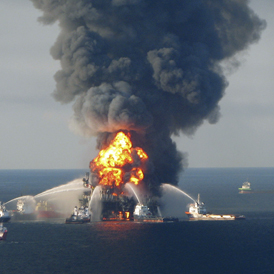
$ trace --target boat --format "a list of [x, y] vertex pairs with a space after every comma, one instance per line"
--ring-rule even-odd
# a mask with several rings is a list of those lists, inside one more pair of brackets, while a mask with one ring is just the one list
[[34, 208], [25, 204], [25, 201], [21, 199], [20, 198], [17, 202], [17, 210], [13, 211], [12, 214], [12, 220], [36, 220], [36, 213], [34, 212]]
[[148, 206], [138, 203], [135, 207], [134, 214], [133, 212], [134, 221], [137, 222], [154, 222], [158, 223], [167, 222], [178, 222], [179, 220], [178, 218], [174, 217], [170, 217], [154, 216], [149, 209]]
[[7, 211], [5, 206], [0, 202], [0, 223], [8, 222], [11, 218], [9, 212]]
[[81, 224], [90, 222], [90, 216], [91, 218], [87, 205], [86, 207], [82, 206], [81, 206], [78, 211], [78, 207], [76, 205], [73, 211], [73, 213], [70, 217], [66, 219], [65, 223], [68, 224]]
[[196, 202], [189, 205], [189, 209], [184, 213], [188, 216], [189, 220], [241, 220], [245, 219], [245, 216], [243, 215], [227, 214], [223, 214], [221, 215], [217, 214], [207, 213], [207, 211], [204, 203], [200, 201], [200, 194], [198, 194], [198, 198]]
[[244, 194], [251, 193], [252, 191], [251, 187], [251, 183], [247, 181], [246, 182], [245, 181], [240, 189], [239, 187], [239, 192], [240, 194]]
[[7, 235], [8, 231], [6, 227], [3, 226], [3, 223], [0, 223], [0, 240], [6, 240]]
[[35, 210], [36, 216], [37, 214], [37, 219], [45, 219], [60, 218], [64, 218], [65, 216], [64, 214], [55, 210], [54, 209], [51, 205], [49, 205], [47, 201], [39, 201], [36, 206]]

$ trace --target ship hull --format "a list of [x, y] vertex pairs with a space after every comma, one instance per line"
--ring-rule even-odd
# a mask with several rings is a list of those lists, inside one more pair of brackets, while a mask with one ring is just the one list
[[38, 211], [37, 214], [37, 219], [47, 219], [58, 218], [62, 218], [66, 215], [57, 212], [55, 211]]
[[70, 217], [71, 218], [67, 218], [65, 222], [67, 224], [81, 224], [88, 223], [90, 222], [90, 218], [84, 219], [77, 219]]
[[251, 190], [243, 189], [239, 189], [239, 194], [247, 194], [252, 193], [254, 192], [250, 189]]
[[244, 220], [245, 218], [245, 216], [243, 215], [232, 215], [228, 214], [224, 215], [208, 214], [202, 214], [194, 215], [188, 212], [186, 212], [187, 215], [190, 221], [227, 221], [240, 220]]
[[10, 216], [3, 216], [1, 217], [0, 218], [0, 223], [4, 223], [9, 221], [11, 218]]
[[147, 223], [147, 222], [151, 223], [155, 223], [172, 222], [178, 222], [179, 220], [178, 218], [172, 217], [158, 217], [146, 218], [134, 217], [134, 221], [137, 222], [143, 222]]

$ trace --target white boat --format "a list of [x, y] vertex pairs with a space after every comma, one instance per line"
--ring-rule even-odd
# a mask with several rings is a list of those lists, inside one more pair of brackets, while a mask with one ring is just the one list
[[243, 194], [250, 193], [252, 192], [251, 185], [251, 183], [247, 181], [246, 182], [245, 181], [240, 189], [239, 187], [239, 193]]
[[152, 214], [148, 207], [140, 203], [138, 203], [135, 207], [134, 214], [133, 212], [134, 221], [139, 222], [177, 222], [178, 220], [178, 218], [173, 217], [169, 217], [155, 216]]
[[200, 196], [198, 193], [198, 198], [196, 202], [192, 204], [189, 205], [188, 211], [185, 212], [189, 219], [190, 220], [236, 220], [245, 219], [245, 216], [243, 215], [226, 214], [218, 215], [220, 214], [215, 214], [207, 213], [207, 211], [204, 203], [200, 201]]
[[9, 212], [7, 211], [5, 206], [0, 202], [0, 223], [7, 222], [9, 221], [11, 217], [10, 216]]
[[91, 216], [90, 212], [89, 211], [87, 205], [86, 207], [82, 206], [78, 209], [76, 205], [73, 212], [73, 214], [69, 217], [71, 218], [67, 218], [65, 222], [67, 224], [80, 224], [90, 222]]

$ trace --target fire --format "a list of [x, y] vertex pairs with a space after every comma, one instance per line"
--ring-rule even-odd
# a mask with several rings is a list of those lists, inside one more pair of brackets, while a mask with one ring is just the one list
[[141, 179], [142, 180], [144, 177], [144, 175], [141, 169], [139, 168], [133, 168], [132, 171], [131, 178], [129, 179], [137, 185]]
[[[129, 182], [133, 182], [134, 184], [138, 185], [140, 181], [144, 179], [144, 173], [140, 166], [148, 157], [146, 153], [142, 149], [138, 147], [133, 148], [132, 143], [130, 139], [130, 133], [118, 132], [115, 137], [107, 148], [100, 151], [97, 157], [91, 161], [90, 166], [91, 170], [99, 175], [99, 184], [103, 185], [114, 186], [119, 186], [125, 183], [124, 178], [125, 173], [130, 173], [130, 177]], [[140, 160], [140, 164], [134, 163], [133, 154], [138, 155]]]
[[130, 218], [130, 212], [125, 212], [125, 218], [128, 219]]

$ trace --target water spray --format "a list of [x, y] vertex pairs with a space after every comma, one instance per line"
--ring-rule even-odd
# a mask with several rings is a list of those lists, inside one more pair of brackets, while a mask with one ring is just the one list
[[189, 198], [195, 203], [196, 202], [195, 199], [194, 199], [188, 194], [182, 190], [172, 185], [168, 184], [163, 184], [163, 187], [169, 187], [176, 190], [176, 191], [180, 192], [185, 195], [185, 196]]
[[137, 199], [139, 204], [141, 204], [140, 200], [137, 194], [133, 188], [128, 182], [125, 186], [126, 187], [130, 187], [130, 188], [134, 194], [136, 198]]
[[34, 198], [38, 198], [49, 195], [53, 195], [59, 193], [64, 193], [72, 191], [77, 191], [81, 190], [85, 191], [86, 189], [82, 187], [78, 187], [80, 188], [67, 189], [63, 190], [58, 190], [51, 192], [46, 191], [36, 195], [35, 197], [34, 195]]

